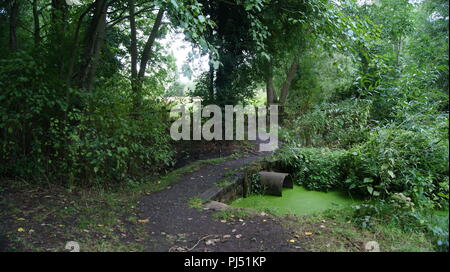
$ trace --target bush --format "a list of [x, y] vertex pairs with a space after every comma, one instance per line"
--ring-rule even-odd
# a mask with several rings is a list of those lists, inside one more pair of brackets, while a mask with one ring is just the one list
[[48, 133], [52, 125], [66, 123], [67, 113], [74, 109], [68, 102], [79, 100], [79, 94], [70, 89], [64, 89], [56, 80], [47, 80], [45, 61], [40, 62], [24, 52], [18, 52], [9, 59], [0, 61], [0, 87], [2, 91], [0, 95], [0, 135], [1, 139], [0, 162], [0, 175], [31, 177], [45, 177], [49, 169], [48, 161], [51, 154], [63, 154], [61, 148], [65, 146], [67, 142], [58, 138], [54, 138]]
[[292, 137], [296, 137], [303, 145], [310, 146], [325, 146], [339, 148], [346, 148], [362, 142], [366, 140], [369, 134], [371, 123], [370, 118], [371, 100], [349, 99], [338, 103], [327, 103], [323, 104], [311, 112], [306, 114], [293, 122], [293, 124], [290, 128], [293, 132]]
[[317, 190], [326, 191], [340, 187], [341, 179], [342, 181], [341, 160], [346, 152], [342, 150], [332, 150], [325, 148], [309, 148], [290, 147], [282, 149], [276, 156], [276, 158], [282, 169], [286, 169], [293, 177], [294, 182], [310, 190]]
[[72, 115], [79, 123], [76, 128], [63, 137], [67, 137], [72, 140], [67, 153], [72, 165], [72, 171], [71, 175], [80, 178], [89, 184], [101, 184], [113, 181], [117, 182], [137, 179], [150, 172], [158, 172], [162, 167], [171, 166], [173, 152], [170, 145], [170, 139], [167, 132], [168, 125], [166, 113], [158, 106], [153, 105], [153, 101], [144, 101], [140, 111], [137, 117], [132, 107], [132, 97], [119, 91], [110, 93], [110, 89], [100, 89], [89, 98], [86, 113]]
[[406, 130], [390, 128], [385, 128], [373, 132], [367, 142], [350, 150], [346, 155], [343, 161], [343, 167], [346, 171], [346, 177], [345, 184], [349, 191], [358, 193], [365, 196], [388, 196], [394, 193], [403, 193], [407, 196], [412, 198], [414, 203], [424, 203], [430, 200], [441, 206], [448, 198], [448, 141], [438, 139], [424, 132], [420, 133]]
[[145, 173], [157, 171], [161, 168], [172, 163], [172, 152], [164, 108], [149, 99], [144, 101], [139, 113], [134, 110], [132, 93], [127, 79], [115, 77], [89, 94], [76, 89], [67, 88], [63, 82], [51, 79], [51, 68], [45, 67], [45, 61], [38, 63], [33, 57], [19, 52], [16, 56], [0, 62], [0, 86], [2, 90], [0, 97], [0, 175], [25, 178], [29, 180], [55, 182], [65, 185], [73, 185], [77, 184], [106, 186], [112, 182], [136, 180]]
[[416, 209], [410, 198], [407, 197], [401, 193], [394, 193], [389, 199], [381, 200], [374, 202], [353, 206], [353, 213], [350, 220], [359, 227], [376, 231], [377, 226], [382, 226], [386, 227], [391, 226], [402, 230], [408, 233], [415, 232], [424, 233], [433, 241], [435, 248], [439, 251], [448, 252], [448, 215], [443, 215], [438, 213], [434, 210], [426, 209]]
[[363, 204], [351, 207], [354, 209], [354, 213], [352, 217], [352, 221], [359, 227], [366, 229], [371, 229], [377, 225], [385, 225], [392, 224], [397, 226], [400, 225], [401, 229], [411, 231], [420, 228], [424, 228], [415, 212], [409, 211], [397, 210], [397, 208], [390, 204], [382, 201], [379, 201], [374, 204]]
[[368, 140], [364, 143], [354, 147], [347, 151], [322, 148], [301, 148], [293, 141], [289, 142], [276, 154], [275, 159], [283, 170], [292, 174], [296, 183], [312, 190], [320, 190], [343, 189], [350, 193], [364, 197], [384, 198], [389, 197], [396, 193], [402, 193], [407, 197], [411, 198], [413, 203], [421, 205], [429, 205], [441, 208], [448, 205], [449, 190], [448, 177], [448, 141], [439, 134], [435, 129], [414, 131], [395, 128], [382, 128], [372, 132]]

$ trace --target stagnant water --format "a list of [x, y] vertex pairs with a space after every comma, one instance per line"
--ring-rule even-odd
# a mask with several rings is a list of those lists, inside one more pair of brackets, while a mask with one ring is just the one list
[[281, 215], [284, 214], [289, 214], [306, 215], [311, 214], [329, 209], [337, 209], [354, 205], [362, 202], [356, 199], [353, 199], [343, 193], [335, 191], [327, 192], [309, 191], [300, 186], [294, 186], [294, 189], [283, 189], [282, 197], [266, 195], [253, 195], [246, 198], [240, 198], [235, 200], [230, 205], [243, 208], [251, 208], [262, 211], [269, 211], [272, 213]]

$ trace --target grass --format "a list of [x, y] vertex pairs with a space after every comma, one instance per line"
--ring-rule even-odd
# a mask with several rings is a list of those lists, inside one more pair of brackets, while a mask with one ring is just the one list
[[380, 251], [391, 252], [432, 252], [437, 251], [436, 244], [427, 231], [420, 229], [404, 229], [399, 224], [391, 222], [378, 222], [369, 229], [362, 228], [354, 224], [351, 219], [352, 213], [351, 207], [338, 210], [329, 210], [319, 214], [295, 217], [286, 217], [281, 220], [285, 226], [291, 230], [295, 238], [303, 240], [303, 246], [307, 251], [320, 252], [356, 252], [365, 251], [365, 244], [370, 241], [376, 241], [380, 246]]
[[219, 211], [214, 213], [213, 216], [213, 218], [230, 221], [232, 220], [243, 219], [247, 218], [252, 216], [252, 215], [249, 211], [242, 209], [233, 209], [231, 210]]
[[[194, 171], [205, 165], [216, 164], [232, 158], [228, 157], [197, 162], [179, 169], [172, 171], [161, 177], [149, 179], [149, 182], [105, 190], [82, 189], [69, 192], [66, 188], [55, 186], [41, 188], [23, 181], [2, 181], [2, 191], [0, 195], [0, 251], [63, 251], [68, 241], [77, 241], [81, 247], [81, 251], [144, 251], [147, 238], [147, 225], [151, 222], [151, 218], [140, 218], [138, 206], [140, 197], [144, 194], [148, 194], [165, 188], [178, 180], [182, 174]], [[428, 231], [419, 228], [405, 229], [394, 222], [375, 221], [371, 229], [364, 229], [356, 225], [352, 220], [352, 208], [323, 211], [313, 215], [290, 217], [276, 216], [289, 230], [294, 240], [302, 240], [302, 247], [308, 251], [349, 252], [364, 251], [365, 242], [375, 241], [380, 244], [381, 251], [436, 251], [436, 240]], [[246, 209], [236, 209], [213, 213], [214, 218], [229, 221], [251, 217], [255, 214]], [[446, 215], [430, 218], [432, 222], [448, 232], [448, 211]], [[201, 199], [191, 198], [188, 204], [193, 208], [201, 207]], [[1, 245], [3, 240], [7, 240], [7, 248], [2, 250]]]
[[32, 185], [24, 183], [16, 184], [10, 187], [12, 192], [2, 197], [0, 217], [3, 226], [1, 231], [9, 242], [5, 250], [18, 251], [63, 251], [66, 243], [70, 241], [75, 241], [79, 243], [82, 251], [143, 251], [142, 242], [146, 239], [145, 224], [141, 223], [136, 206], [136, 202], [118, 193], [88, 190], [82, 190], [72, 193], [67, 192], [64, 188], [56, 187], [34, 189]]
[[222, 180], [218, 182], [215, 184], [217, 187], [226, 187], [232, 184], [233, 183], [227, 180]]
[[203, 209], [202, 207], [203, 203], [204, 203], [202, 199], [198, 198], [192, 198], [190, 199], [189, 200], [189, 206], [190, 208], [194, 208], [198, 210], [202, 210]]
[[227, 157], [224, 157], [206, 160], [202, 160], [194, 162], [188, 165], [181, 168], [176, 169], [170, 172], [165, 175], [152, 180], [147, 183], [138, 184], [134, 186], [128, 186], [123, 188], [123, 191], [128, 194], [132, 194], [136, 192], [139, 194], [143, 193], [149, 193], [165, 189], [169, 185], [173, 182], [177, 181], [180, 175], [187, 173], [193, 172], [199, 169], [204, 166], [218, 164], [228, 160], [235, 159], [236, 155], [233, 154]]
[[182, 174], [195, 171], [203, 166], [220, 163], [227, 160], [234, 159], [237, 155], [228, 157], [199, 161], [175, 170], [157, 178], [149, 178], [148, 182], [114, 187], [110, 189], [85, 189], [71, 190], [58, 186], [51, 186], [46, 188], [22, 181], [3, 181], [0, 203], [0, 240], [7, 240], [6, 248], [2, 249], [0, 244], [0, 251], [63, 251], [68, 241], [75, 241], [79, 243], [82, 251], [145, 251], [145, 241], [148, 237], [146, 227], [152, 218], [140, 218], [138, 206], [142, 195], [165, 189], [173, 183], [177, 181]]

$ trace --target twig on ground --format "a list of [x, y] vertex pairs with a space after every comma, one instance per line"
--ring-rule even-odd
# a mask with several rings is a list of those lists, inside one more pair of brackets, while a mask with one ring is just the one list
[[[203, 237], [199, 240], [198, 240], [194, 246], [188, 249], [186, 249], [186, 251], [190, 251], [194, 249], [196, 247], [197, 247], [200, 242], [205, 239], [211, 236], [215, 236], [213, 235], [207, 235]], [[173, 246], [169, 249], [169, 253], [170, 252], [177, 246]]]

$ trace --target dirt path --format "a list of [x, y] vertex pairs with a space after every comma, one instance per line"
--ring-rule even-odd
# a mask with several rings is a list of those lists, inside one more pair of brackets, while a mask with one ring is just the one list
[[196, 209], [189, 206], [189, 200], [197, 197], [202, 193], [214, 186], [216, 182], [223, 180], [223, 173], [230, 170], [239, 168], [248, 163], [253, 162], [266, 154], [258, 153], [242, 158], [204, 167], [195, 172], [184, 175], [181, 180], [176, 182], [169, 188], [143, 197], [140, 203], [141, 217], [149, 219], [148, 230], [150, 236], [147, 248], [150, 251], [179, 251], [188, 249], [196, 251], [295, 251], [301, 250], [301, 246], [289, 242], [289, 235], [275, 218], [267, 216], [258, 216], [245, 219], [230, 221], [221, 220], [213, 217], [213, 211]]

